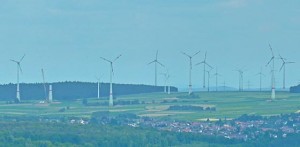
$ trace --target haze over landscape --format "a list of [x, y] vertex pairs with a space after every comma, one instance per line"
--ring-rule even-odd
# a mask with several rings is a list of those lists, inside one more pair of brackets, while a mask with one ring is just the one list
[[299, 67], [300, 1], [292, 0], [287, 1], [273, 0], [192, 0], [113, 0], [2, 0], [0, 9], [0, 146], [39, 146], [43, 147], [62, 146], [79, 146], [92, 147], [96, 146], [119, 147], [160, 146], [241, 147], [265, 146], [280, 147], [285, 146], [300, 147], [300, 88]]
[[[284, 2], [269, 0], [253, 0], [195, 1], [168, 0], [164, 1], [132, 1], [120, 0], [116, 1], [100, 0], [79, 1], [75, 0], [64, 1], [12, 0], [1, 1], [0, 12], [0, 46], [1, 50], [0, 59], [0, 83], [16, 83], [16, 66], [9, 59], [18, 59], [27, 54], [22, 63], [23, 73], [20, 78], [22, 82], [31, 83], [42, 82], [41, 68], [44, 68], [47, 82], [66, 81], [96, 81], [95, 76], [101, 76], [103, 82], [109, 82], [109, 66], [98, 57], [103, 57], [111, 59], [122, 53], [122, 57], [114, 64], [115, 70], [114, 82], [118, 83], [149, 84], [154, 84], [154, 65], [146, 65], [155, 58], [156, 51], [159, 51], [158, 58], [169, 70], [171, 76], [170, 84], [182, 88], [188, 88], [188, 59], [182, 55], [181, 51], [192, 54], [200, 50], [200, 54], [193, 59], [193, 65], [203, 60], [205, 51], [207, 51], [207, 62], [214, 67], [217, 67], [220, 74], [219, 83], [226, 81], [227, 86], [238, 88], [238, 73], [234, 70], [245, 67], [246, 71], [244, 77], [245, 90], [249, 80], [252, 87], [259, 88], [259, 77], [255, 76], [263, 67], [263, 72], [266, 76], [263, 80], [263, 87], [270, 88], [270, 68], [265, 66], [271, 57], [271, 53], [268, 44], [272, 44], [276, 57], [280, 54], [287, 59], [296, 63], [287, 66], [287, 87], [297, 85], [300, 79], [298, 77], [300, 70], [297, 66], [300, 62], [299, 55], [299, 36], [300, 16], [299, 1], [293, 0]], [[202, 66], [193, 66], [193, 87], [202, 88]], [[280, 60], [276, 60], [276, 87], [282, 87], [282, 73], [278, 70], [282, 64]], [[158, 84], [163, 86], [163, 77], [159, 75]], [[159, 68], [158, 73], [164, 72], [164, 68]], [[214, 80], [213, 76], [210, 84], [214, 86]]]

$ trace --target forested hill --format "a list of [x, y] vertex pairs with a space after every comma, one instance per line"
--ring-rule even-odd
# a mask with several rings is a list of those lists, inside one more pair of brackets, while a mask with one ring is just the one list
[[[74, 99], [83, 98], [97, 97], [97, 83], [83, 82], [56, 82], [51, 84], [53, 88], [53, 98], [57, 100], [70, 100]], [[113, 90], [114, 96], [133, 94], [145, 93], [160, 92], [164, 92], [164, 87], [162, 86], [136, 85], [130, 84], [113, 84]], [[44, 87], [42, 83], [33, 83], [29, 84], [22, 83], [20, 86], [21, 99], [24, 100], [37, 99], [41, 99], [41, 100], [45, 98], [44, 93]], [[0, 100], [13, 100], [16, 96], [16, 84], [6, 84], [4, 85], [0, 85]], [[101, 83], [100, 93], [100, 97], [107, 97], [109, 94], [109, 83]], [[171, 87], [171, 92], [176, 92], [179, 90], [175, 87]], [[46, 87], [48, 92], [49, 82]]]
[[290, 92], [295, 93], [300, 93], [300, 85], [296, 86], [294, 86], [290, 88]]

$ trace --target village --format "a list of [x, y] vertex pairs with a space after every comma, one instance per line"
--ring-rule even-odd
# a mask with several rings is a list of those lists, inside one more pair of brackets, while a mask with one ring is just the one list
[[300, 134], [300, 114], [296, 113], [280, 115], [276, 116], [266, 117], [251, 115], [244, 115], [236, 119], [230, 120], [226, 120], [210, 121], [208, 118], [207, 121], [202, 121], [194, 122], [190, 121], [168, 120], [164, 120], [156, 118], [146, 117], [139, 117], [133, 114], [125, 114], [113, 117], [106, 115], [105, 117], [102, 112], [102, 116], [92, 117], [92, 120], [75, 119], [69, 120], [69, 123], [73, 124], [75, 123], [85, 125], [91, 123], [95, 123], [103, 125], [113, 124], [122, 126], [127, 125], [131, 127], [149, 128], [153, 128], [162, 131], [166, 131], [188, 133], [195, 133], [207, 136], [216, 136], [223, 137], [229, 139], [233, 139], [246, 141], [258, 139], [262, 137], [267, 137], [272, 139], [281, 138], [285, 138], [293, 134]]
[[213, 122], [209, 121], [203, 122], [194, 122], [172, 121], [161, 121], [153, 119], [144, 119], [142, 118], [140, 122], [137, 122], [133, 124], [128, 124], [131, 126], [149, 126], [157, 129], [162, 130], [177, 132], [197, 133], [210, 136], [222, 136], [229, 139], [235, 139], [247, 141], [248, 140], [254, 140], [262, 136], [266, 135], [270, 137], [275, 139], [280, 137], [284, 138], [294, 133], [300, 133], [300, 114], [291, 114], [287, 115], [274, 116], [269, 118], [250, 116], [244, 115], [237, 119], [228, 121], [221, 121]]

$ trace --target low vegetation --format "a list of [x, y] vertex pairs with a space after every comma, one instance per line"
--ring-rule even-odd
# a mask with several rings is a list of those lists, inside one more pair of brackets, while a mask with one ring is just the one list
[[[185, 93], [173, 93], [170, 95], [162, 93], [153, 93], [122, 96], [115, 98], [115, 107], [108, 107], [108, 98], [85, 98], [74, 100], [57, 100], [50, 104], [44, 103], [38, 100], [26, 100], [19, 104], [11, 104], [4, 101], [0, 101], [0, 137], [1, 145], [6, 146], [148, 146], [185, 146], [186, 144], [198, 146], [220, 146], [224, 145], [229, 146], [263, 146], [272, 144], [275, 146], [288, 140], [293, 144], [299, 143], [289, 139], [300, 138], [297, 134], [284, 139], [272, 140], [265, 138], [261, 138], [261, 141], [249, 142], [245, 143], [239, 140], [229, 140], [214, 136], [206, 136], [190, 133], [179, 133], [157, 130], [150, 128], [138, 128], [126, 126], [119, 126], [118, 120], [111, 120], [106, 124], [99, 124], [99, 119], [106, 119], [102, 116], [111, 115], [121, 117], [117, 119], [132, 117], [145, 116], [152, 118], [166, 120], [172, 120], [191, 121], [195, 122], [213, 120], [221, 121], [237, 118], [243, 119], [248, 118], [243, 114], [253, 115], [257, 117], [294, 113], [300, 110], [300, 94], [284, 92], [278, 92], [277, 97], [275, 101], [270, 101], [268, 92], [202, 92], [200, 93], [194, 93], [194, 97], [190, 97]], [[79, 120], [91, 120], [89, 124], [70, 123], [73, 117]], [[40, 118], [44, 118], [49, 121], [41, 121]]]

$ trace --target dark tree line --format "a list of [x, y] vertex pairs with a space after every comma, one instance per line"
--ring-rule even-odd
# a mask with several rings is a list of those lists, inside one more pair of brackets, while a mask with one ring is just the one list
[[300, 85], [296, 86], [294, 86], [290, 88], [290, 92], [295, 93], [300, 93]]
[[[84, 98], [97, 97], [97, 83], [85, 82], [70, 82], [61, 82], [51, 83], [53, 90], [53, 98], [57, 100], [71, 100], [75, 99]], [[130, 84], [113, 84], [114, 92], [114, 96], [133, 94], [145, 93], [160, 92], [164, 92], [164, 87], [162, 86], [138, 85]], [[42, 83], [33, 83], [29, 84], [23, 83], [20, 84], [21, 98], [23, 100], [38, 99], [42, 99], [41, 100], [45, 98], [44, 88]], [[0, 85], [0, 100], [13, 100], [16, 96], [16, 84], [7, 84], [3, 85]], [[100, 94], [101, 97], [107, 97], [109, 94], [109, 83], [101, 83]], [[179, 90], [175, 87], [171, 87], [171, 92], [176, 92]], [[48, 92], [48, 88], [49, 82], [46, 87]]]
[[214, 107], [204, 107], [200, 106], [184, 105], [172, 105], [174, 106], [170, 106], [168, 109], [168, 110], [183, 111], [216, 111], [216, 108]]

